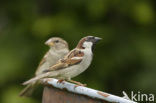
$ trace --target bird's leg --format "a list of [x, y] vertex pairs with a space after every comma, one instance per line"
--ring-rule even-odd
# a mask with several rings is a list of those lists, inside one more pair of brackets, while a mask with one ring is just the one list
[[69, 79], [66, 80], [72, 83], [76, 84], [80, 86], [88, 86], [85, 84], [83, 84], [79, 82]]

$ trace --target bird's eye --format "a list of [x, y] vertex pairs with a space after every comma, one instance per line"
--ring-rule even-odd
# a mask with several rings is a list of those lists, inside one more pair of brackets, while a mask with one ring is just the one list
[[58, 43], [59, 41], [60, 40], [56, 40], [55, 43]]

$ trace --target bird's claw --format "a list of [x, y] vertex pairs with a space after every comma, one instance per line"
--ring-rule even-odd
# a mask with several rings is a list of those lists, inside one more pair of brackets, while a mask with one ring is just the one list
[[83, 84], [79, 82], [80, 83], [75, 83], [79, 86], [83, 86], [86, 87], [87, 85], [88, 84]]
[[75, 84], [79, 86], [85, 86], [83, 87], [87, 86], [87, 84], [83, 84], [79, 82], [72, 80], [67, 80], [70, 82]]

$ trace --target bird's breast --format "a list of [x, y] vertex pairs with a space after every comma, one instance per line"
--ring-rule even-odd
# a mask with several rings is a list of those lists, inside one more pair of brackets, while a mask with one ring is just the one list
[[84, 51], [82, 52], [84, 52], [84, 56], [82, 61], [78, 64], [71, 66], [63, 70], [62, 71], [62, 75], [60, 76], [63, 76], [65, 78], [72, 78], [77, 76], [86, 70], [89, 66], [92, 60], [92, 51], [88, 51], [90, 50], [86, 51], [88, 50]]

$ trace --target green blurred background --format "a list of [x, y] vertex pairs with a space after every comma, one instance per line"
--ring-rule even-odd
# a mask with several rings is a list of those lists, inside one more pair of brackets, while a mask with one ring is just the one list
[[18, 97], [18, 94], [23, 87], [21, 83], [33, 76], [37, 66], [42, 57], [49, 48], [43, 44], [49, 37], [58, 36], [63, 38], [68, 41], [71, 49], [75, 47], [79, 40], [81, 38], [88, 35], [98, 36], [103, 38], [103, 41], [99, 42], [94, 51], [94, 59], [89, 69], [74, 79], [86, 84], [90, 87], [96, 89], [120, 96], [122, 96], [122, 91], [126, 91], [129, 95], [131, 91], [146, 93], [151, 93], [156, 94], [156, 22], [156, 0], [91, 0], [6, 0], [2, 0], [0, 4], [0, 76], [0, 103], [41, 103], [42, 93], [38, 93], [38, 98], [22, 98]]

